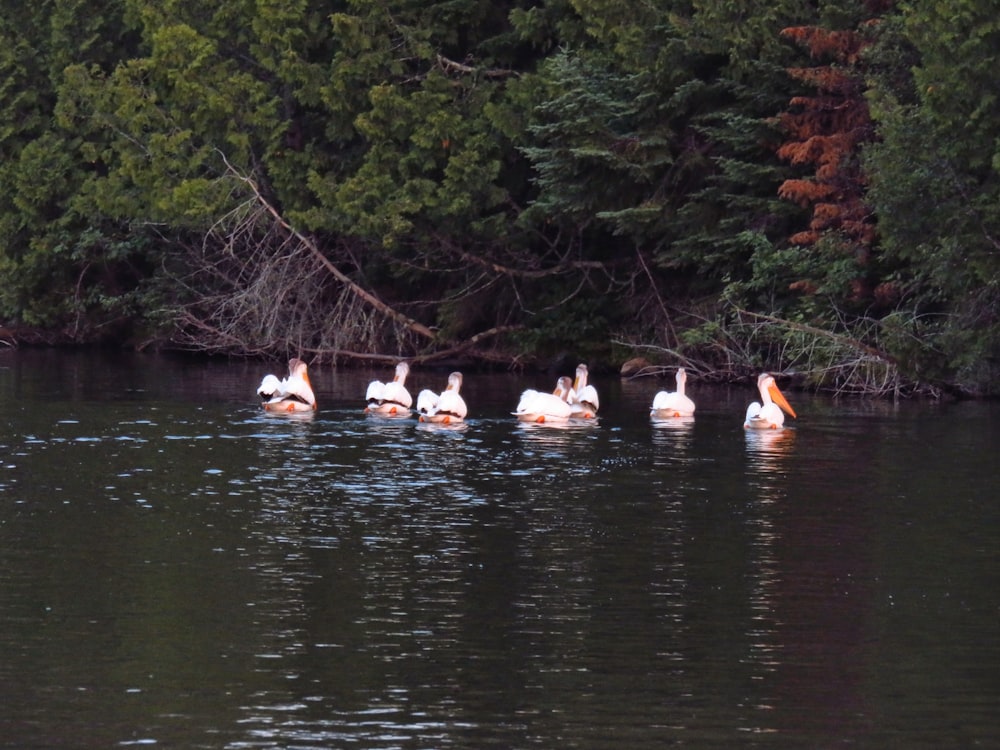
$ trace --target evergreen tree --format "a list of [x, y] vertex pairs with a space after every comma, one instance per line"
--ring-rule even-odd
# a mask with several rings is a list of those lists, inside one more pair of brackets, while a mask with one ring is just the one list
[[881, 248], [894, 276], [882, 290], [898, 310], [885, 321], [886, 338], [914, 378], [939, 384], [954, 383], [962, 390], [975, 393], [997, 392], [1000, 349], [1000, 99], [996, 94], [996, 67], [1000, 58], [1000, 25], [993, 5], [983, 0], [966, 0], [945, 6], [929, 2], [909, 3], [879, 31], [879, 45], [872, 51], [871, 64], [877, 85], [872, 94], [873, 112], [882, 139], [868, 150], [868, 169], [872, 179], [871, 199], [878, 216]]
[[6, 281], [0, 288], [0, 315], [9, 321], [47, 328], [61, 336], [83, 339], [122, 333], [135, 314], [135, 287], [146, 272], [141, 241], [127, 235], [117, 223], [81, 210], [75, 201], [94, 166], [74, 129], [63, 128], [53, 117], [59, 94], [66, 83], [65, 69], [73, 60], [106, 69], [131, 52], [135, 39], [124, 23], [121, 4], [63, 0], [44, 4], [4, 3], [0, 16], [0, 75], [4, 81], [0, 95], [0, 216], [0, 274]]

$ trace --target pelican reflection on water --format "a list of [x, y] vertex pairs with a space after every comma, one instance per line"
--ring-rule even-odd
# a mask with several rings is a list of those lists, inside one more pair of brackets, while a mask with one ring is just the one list
[[786, 486], [785, 476], [791, 464], [791, 459], [794, 449], [797, 430], [790, 429], [746, 429], [745, 434], [748, 478], [760, 489], [759, 498], [762, 503], [772, 503], [781, 500], [782, 488]]
[[557, 456], [573, 465], [584, 466], [580, 452], [582, 446], [589, 444], [590, 438], [601, 432], [597, 426], [597, 419], [579, 420], [568, 419], [561, 422], [517, 422], [516, 433], [521, 440], [525, 456], [530, 456], [536, 451], [541, 451], [548, 455]]

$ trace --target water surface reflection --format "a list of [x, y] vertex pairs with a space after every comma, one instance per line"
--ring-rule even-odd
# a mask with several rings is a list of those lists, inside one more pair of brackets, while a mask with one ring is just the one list
[[647, 407], [656, 383], [602, 384], [601, 420], [560, 429], [520, 424], [508, 414], [524, 383], [511, 376], [468, 377], [464, 389], [473, 414], [461, 428], [367, 418], [360, 397], [371, 373], [315, 372], [320, 410], [304, 419], [259, 413], [252, 390], [261, 374], [246, 364], [120, 360], [0, 358], [0, 618], [0, 729], [10, 746], [342, 747], [825, 747], [841, 745], [930, 747], [986, 745], [996, 733], [997, 599], [994, 459], [1000, 436], [994, 406], [960, 406], [946, 419], [929, 419], [922, 406], [879, 408], [798, 397], [795, 428], [776, 433], [742, 431], [742, 391], [700, 389], [696, 418], [652, 424]]

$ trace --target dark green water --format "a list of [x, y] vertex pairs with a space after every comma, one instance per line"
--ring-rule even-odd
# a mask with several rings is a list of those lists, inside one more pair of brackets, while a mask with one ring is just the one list
[[[959, 748], [1000, 746], [1000, 481], [1000, 408], [989, 404], [871, 404], [789, 394], [800, 418], [778, 438], [745, 434], [740, 425], [753, 388], [687, 389], [700, 406], [694, 422], [671, 428], [650, 425], [647, 408], [660, 383], [593, 378], [603, 397], [596, 426], [561, 430], [519, 426], [510, 415], [522, 388], [550, 386], [519, 375], [465, 376], [471, 418], [463, 430], [429, 430], [412, 421], [381, 424], [362, 415], [364, 385], [380, 372], [312, 371], [321, 410], [309, 420], [260, 414], [253, 391], [265, 371], [259, 364], [59, 352], [0, 351], [0, 746], [23, 748], [148, 746], [186, 748]], [[446, 373], [415, 370], [409, 388], [443, 387]]]

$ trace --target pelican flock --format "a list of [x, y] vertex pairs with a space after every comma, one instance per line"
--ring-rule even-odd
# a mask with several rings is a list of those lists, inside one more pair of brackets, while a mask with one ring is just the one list
[[[575, 380], [565, 376], [559, 377], [552, 392], [529, 389], [523, 391], [513, 414], [519, 421], [540, 424], [565, 424], [573, 420], [595, 420], [600, 405], [597, 389], [590, 383], [587, 365], [581, 363], [575, 370]], [[316, 411], [317, 405], [306, 363], [297, 357], [288, 361], [288, 376], [280, 379], [274, 374], [265, 375], [257, 390], [264, 410], [275, 413]], [[461, 392], [463, 377], [462, 372], [451, 372], [445, 389], [439, 393], [426, 389], [419, 391], [416, 406], [418, 421], [434, 424], [463, 423], [469, 412]], [[411, 417], [413, 400], [405, 384], [411, 368], [405, 361], [396, 365], [393, 379], [387, 382], [371, 381], [366, 392], [365, 414], [394, 418]], [[747, 430], [779, 430], [783, 428], [786, 414], [796, 419], [796, 413], [778, 387], [774, 376], [763, 372], [756, 381], [761, 401], [753, 401], [747, 408], [743, 425]], [[685, 369], [681, 366], [675, 373], [676, 391], [657, 391], [650, 407], [650, 417], [656, 421], [693, 417], [696, 404], [685, 392], [687, 377]]]
[[279, 380], [277, 376], [269, 374], [264, 377], [257, 391], [262, 400], [262, 409], [271, 412], [300, 412], [317, 410], [317, 402], [310, 382], [306, 363], [296, 357], [288, 361], [288, 377]]

